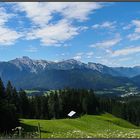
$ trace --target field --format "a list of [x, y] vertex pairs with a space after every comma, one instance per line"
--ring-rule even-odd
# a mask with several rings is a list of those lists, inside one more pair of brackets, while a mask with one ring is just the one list
[[139, 88], [130, 84], [127, 85], [118, 87], [116, 87], [111, 89], [107, 89], [99, 90], [95, 91], [95, 94], [100, 95], [105, 95], [111, 97], [117, 96], [118, 98], [118, 96], [121, 97], [125, 97], [138, 95], [139, 96], [140, 95], [140, 91]]
[[25, 119], [21, 119], [22, 127], [24, 127], [24, 131], [29, 132], [37, 131], [38, 122], [39, 124], [40, 122], [41, 130], [41, 138], [140, 138], [140, 129], [134, 125], [122, 119], [118, 118], [115, 117], [110, 114], [104, 114], [100, 115], [86, 115], [79, 118], [73, 119], [69, 119], [49, 120], [41, 120]]

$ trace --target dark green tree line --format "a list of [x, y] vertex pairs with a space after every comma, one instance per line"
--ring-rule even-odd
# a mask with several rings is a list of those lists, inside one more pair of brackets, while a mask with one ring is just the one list
[[1, 79], [0, 80], [0, 131], [5, 133], [9, 133], [7, 132], [11, 131], [11, 129], [15, 127], [19, 124], [18, 117], [16, 111], [16, 107], [14, 103], [12, 102], [14, 98], [15, 94], [15, 89], [13, 89], [10, 82], [9, 81], [5, 90], [5, 88]]

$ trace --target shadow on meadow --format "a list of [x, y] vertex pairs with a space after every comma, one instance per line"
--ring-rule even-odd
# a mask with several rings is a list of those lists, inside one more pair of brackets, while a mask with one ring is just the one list
[[[21, 123], [21, 125], [24, 129], [25, 132], [38, 132], [38, 126], [33, 126], [26, 124]], [[44, 130], [42, 130], [42, 126], [41, 128], [40, 126], [41, 132], [46, 133], [52, 133], [52, 132]]]

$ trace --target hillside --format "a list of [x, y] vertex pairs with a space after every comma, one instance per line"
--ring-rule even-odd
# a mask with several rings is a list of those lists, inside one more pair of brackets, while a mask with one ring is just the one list
[[132, 80], [136, 86], [137, 85], [139, 88], [140, 86], [140, 75], [133, 77]]
[[[73, 88], [81, 88], [90, 89], [88, 88], [96, 89], [111, 88], [124, 85], [130, 82], [128, 78], [118, 77], [114, 77], [109, 75], [105, 75], [100, 73], [96, 71], [84, 69], [85, 70], [78, 69], [75, 69], [71, 70], [47, 70], [44, 72], [37, 74], [31, 74], [26, 76], [26, 75], [22, 78], [22, 82], [19, 78], [15, 84], [13, 84], [17, 87], [21, 87], [24, 89], [30, 89], [34, 88], [39, 89], [45, 89], [43, 88], [50, 89], [55, 89], [68, 88], [66, 87]], [[28, 83], [26, 82], [27, 80], [28, 82]]]
[[115, 117], [110, 114], [104, 114], [102, 115], [87, 115], [80, 117], [82, 118], [70, 119], [50, 120], [40, 120], [26, 119], [22, 119], [21, 121], [22, 125], [27, 132], [36, 131], [38, 122], [40, 123], [42, 134], [41, 132], [42, 138], [140, 138], [140, 129], [137, 127], [126, 121], [122, 119], [118, 118]]
[[[94, 89], [101, 89], [108, 88], [106, 89], [114, 88], [120, 86], [124, 86], [129, 83], [133, 84], [133, 80], [132, 82], [129, 78], [130, 76], [133, 72], [137, 74], [140, 73], [139, 67], [137, 67], [137, 72], [135, 71], [135, 67], [130, 70], [126, 70], [129, 68], [113, 68], [105, 66], [105, 65], [93, 63], [90, 62], [86, 64], [72, 59], [58, 62], [55, 62], [43, 60], [33, 60], [27, 57], [22, 57], [24, 58], [17, 58], [13, 60], [6, 62], [0, 62], [0, 76], [4, 82], [5, 85], [9, 79], [17, 89], [23, 88], [21, 89], [46, 89], [44, 90], [53, 89], [59, 89], [68, 87], [71, 88], [82, 88], [80, 87], [87, 89], [91, 88]], [[128, 75], [121, 74], [123, 73], [124, 73]]]

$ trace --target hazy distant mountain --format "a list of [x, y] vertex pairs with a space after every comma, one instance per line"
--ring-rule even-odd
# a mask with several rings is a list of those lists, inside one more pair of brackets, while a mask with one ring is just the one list
[[136, 86], [140, 87], [140, 75], [138, 75], [134, 77], [133, 76], [132, 80]]
[[119, 76], [132, 77], [136, 76], [140, 74], [140, 66], [137, 66], [133, 67], [117, 67], [112, 69], [119, 73]]
[[0, 62], [0, 77], [6, 82], [10, 79], [16, 87], [21, 88], [41, 88], [54, 89], [67, 87], [88, 88], [110, 88], [122, 85], [132, 81], [127, 77], [137, 76], [135, 75], [140, 75], [140, 67], [127, 68], [123, 67], [119, 67], [115, 68], [106, 66], [101, 64], [98, 64], [90, 62], [86, 64], [79, 61], [73, 60], [75, 59], [66, 60], [59, 62], [55, 62], [43, 60], [33, 60], [28, 57], [24, 56], [24, 57], [15, 59], [7, 62]]

